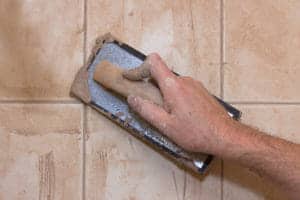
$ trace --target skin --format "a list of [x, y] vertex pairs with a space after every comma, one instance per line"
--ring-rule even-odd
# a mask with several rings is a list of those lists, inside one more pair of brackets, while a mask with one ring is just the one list
[[137, 81], [149, 77], [153, 78], [158, 85], [162, 93], [164, 102], [163, 106], [159, 106], [148, 100], [142, 99], [141, 97], [129, 95], [128, 102], [132, 109], [138, 113], [146, 120], [179, 145], [185, 149], [192, 152], [203, 152], [215, 155], [223, 159], [237, 162], [244, 166], [249, 168], [257, 173], [261, 176], [269, 179], [285, 192], [289, 199], [299, 199], [300, 187], [300, 145], [289, 142], [279, 138], [273, 137], [231, 119], [223, 108], [209, 93], [200, 82], [188, 77], [179, 77], [174, 75], [165, 64], [158, 54], [153, 54], [149, 55], [140, 69], [124, 72], [123, 76], [131, 80]]
[[159, 89], [152, 83], [148, 81], [131, 81], [127, 79], [122, 76], [123, 69], [109, 62], [104, 60], [99, 63], [96, 67], [93, 77], [95, 81], [96, 81], [106, 88], [115, 92], [125, 97], [131, 94], [135, 95], [154, 102], [159, 105], [163, 105], [163, 100]]

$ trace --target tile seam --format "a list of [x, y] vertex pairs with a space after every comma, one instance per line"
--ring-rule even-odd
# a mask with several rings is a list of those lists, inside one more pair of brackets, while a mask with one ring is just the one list
[[224, 34], [225, 36], [224, 29], [224, 0], [220, 0], [220, 34], [220, 75], [219, 73], [220, 79], [220, 96], [223, 100], [224, 96], [224, 59], [225, 61], [224, 54]]
[[221, 195], [220, 193], [221, 197], [221, 200], [225, 199], [224, 198], [224, 185], [223, 187], [224, 181], [224, 162], [222, 158], [221, 161], [221, 176], [220, 185], [220, 189], [221, 193], [220, 191]]
[[[219, 73], [220, 79], [220, 95], [221, 99], [224, 99], [224, 33], [224, 1], [226, 0], [221, 0], [219, 1], [220, 5], [220, 75]], [[224, 198], [224, 163], [222, 159], [221, 160], [221, 172], [220, 177], [220, 199], [223, 200]]]
[[256, 101], [226, 101], [230, 104], [239, 105], [267, 105], [265, 106], [272, 105], [288, 105], [299, 106], [300, 104], [300, 102], [272, 102]]
[[[86, 105], [83, 105], [82, 118], [82, 178], [81, 182], [82, 188], [82, 200], [85, 200], [86, 198], [86, 137], [87, 117], [87, 110]], [[83, 30], [84, 28], [83, 37], [83, 66], [86, 62], [87, 58], [87, 8], [88, 0], [83, 0]]]
[[87, 0], [84, 0], [83, 16], [83, 30], [84, 28], [83, 37], [83, 64], [87, 63], [86, 62], [87, 52], [86, 53], [87, 49], [86, 50], [87, 46]]
[[85, 132], [84, 128], [85, 118], [85, 105], [82, 105], [81, 114], [81, 150], [82, 148], [81, 157], [81, 199], [84, 200], [85, 196], [84, 187], [84, 181], [85, 177], [84, 173], [85, 169], [85, 143], [84, 145], [85, 136], [84, 132]]
[[71, 104], [78, 105], [82, 104], [82, 103], [76, 100], [69, 100], [63, 101], [65, 100], [0, 100], [0, 104], [68, 104], [73, 105]]
[[82, 200], [85, 200], [86, 198], [86, 140], [87, 122], [87, 110], [86, 105], [83, 105], [83, 111], [82, 118], [83, 116], [82, 123]]

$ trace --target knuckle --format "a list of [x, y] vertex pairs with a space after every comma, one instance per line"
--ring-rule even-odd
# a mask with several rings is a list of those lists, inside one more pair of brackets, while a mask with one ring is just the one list
[[167, 77], [164, 79], [163, 86], [168, 92], [168, 94], [172, 94], [172, 96], [178, 96], [181, 91], [183, 87], [181, 82], [178, 78], [174, 77]]
[[172, 107], [174, 103], [172, 100], [166, 100], [163, 105], [164, 110], [168, 113], [171, 113], [172, 109]]
[[177, 87], [178, 85], [179, 84], [177, 79], [173, 77], [167, 77], [164, 79], [164, 83], [166, 87]]
[[179, 123], [176, 115], [172, 114], [170, 114], [170, 116], [167, 122], [167, 123], [171, 130], [176, 130], [179, 128], [177, 126]]
[[151, 53], [147, 58], [148, 63], [151, 65], [153, 66], [151, 67], [162, 67], [160, 66], [164, 64], [162, 59], [158, 53]]
[[141, 113], [143, 113], [143, 105], [142, 107], [141, 103], [136, 103], [135, 108], [134, 106], [134, 110], [136, 110], [136, 112]]
[[174, 86], [178, 91], [182, 91], [183, 90], [185, 86], [185, 82], [180, 78], [176, 78], [174, 82]]
[[156, 60], [160, 59], [160, 55], [156, 52], [152, 52], [154, 53], [149, 54], [149, 57], [152, 59], [156, 59]]

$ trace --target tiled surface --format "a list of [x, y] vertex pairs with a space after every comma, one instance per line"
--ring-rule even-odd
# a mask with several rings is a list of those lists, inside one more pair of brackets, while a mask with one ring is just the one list
[[219, 95], [220, 87], [219, 77], [220, 43], [220, 28], [219, 24], [220, 4], [219, 0], [203, 1], [194, 1], [190, 0], [186, 1], [178, 0], [157, 1], [137, 0], [112, 1], [108, 0], [89, 0], [87, 6], [88, 10], [87, 15], [87, 41], [88, 51], [90, 50], [96, 37], [108, 32], [110, 32], [129, 44], [147, 54], [154, 52], [159, 52], [173, 70], [183, 75], [188, 75], [203, 81], [206, 87], [214, 94]]
[[81, 132], [81, 115], [82, 107], [79, 105], [72, 105], [28, 104], [24, 105], [8, 104], [0, 104], [0, 169], [0, 199], [11, 199], [34, 200], [32, 199], [47, 200], [80, 199], [81, 195]]
[[268, 182], [255, 174], [248, 169], [240, 167], [236, 164], [233, 164], [229, 162], [224, 162], [224, 167], [223, 197], [224, 200], [242, 199], [245, 200], [281, 200], [286, 199], [283, 194], [280, 194], [278, 190]]
[[242, 122], [254, 126], [267, 133], [293, 142], [300, 143], [300, 133], [299, 135], [300, 129], [299, 125], [300, 113], [300, 105], [237, 105], [238, 108], [242, 110], [243, 114]]
[[0, 100], [48, 99], [63, 100], [70, 99], [69, 94], [70, 86], [76, 72], [82, 64], [83, 48], [83, 0], [73, 1], [72, 2], [59, 0], [43, 1], [37, 0], [31, 1], [11, 0], [4, 0], [0, 2], [0, 27], [1, 25], [0, 37]]
[[[299, 96], [300, 59], [298, 51], [300, 46], [299, 1], [221, 0], [173, 0], [159, 1], [137, 0], [80, 0], [74, 1], [64, 0], [42, 1], [1, 0], [0, 5], [0, 192], [0, 199], [48, 199], [136, 199], [244, 199], [248, 200], [271, 199], [281, 199], [274, 188], [260, 178], [234, 164], [225, 162], [224, 169], [223, 186], [221, 186], [221, 165], [219, 160], [214, 163], [210, 172], [206, 177], [196, 178], [179, 169], [172, 163], [94, 111], [87, 109], [87, 116], [83, 115], [82, 106], [69, 97], [69, 88], [76, 72], [83, 63], [84, 55], [88, 55], [96, 37], [109, 32], [147, 54], [151, 52], [159, 52], [173, 70], [183, 75], [188, 75], [202, 81], [211, 92], [219, 96], [223, 90], [225, 99], [238, 103], [238, 107], [244, 112], [243, 121], [277, 136], [299, 143], [300, 94]], [[82, 139], [83, 119], [87, 122], [87, 139], [85, 144]], [[225, 62], [220, 68], [221, 59]]]
[[88, 138], [86, 142], [86, 191], [87, 199], [146, 199], [184, 199], [220, 199], [220, 162], [213, 163], [212, 175], [204, 178], [196, 178], [186, 173], [157, 153], [117, 126], [94, 110], [89, 109], [87, 118], [88, 120]]
[[232, 101], [247, 101], [300, 102], [300, 56], [299, 52], [300, 46], [300, 12], [299, 14], [300, 5], [300, 1], [247, 0], [243, 1], [237, 0], [226, 0], [224, 9], [225, 15], [225, 58], [224, 89], [225, 99]]
[[[220, 63], [220, 4], [219, 0], [207, 1], [151, 1], [141, 0], [107, 1], [89, 0], [87, 6], [87, 52], [91, 50], [95, 38], [109, 31], [117, 37], [145, 53], [156, 52], [160, 53], [170, 67], [175, 71], [183, 75], [188, 75], [203, 81], [206, 87], [213, 93], [219, 95], [220, 87], [219, 75]], [[221, 199], [220, 176], [220, 162], [215, 163], [214, 175], [207, 177], [202, 181], [182, 172], [155, 152], [142, 144], [112, 123], [94, 113], [88, 118], [89, 138], [86, 144], [86, 198], [91, 199], [101, 198], [110, 199], [180, 199], [184, 197], [188, 199]], [[127, 185], [120, 189], [120, 185]]]
[[[298, 143], [300, 143], [300, 134], [299, 136], [300, 129], [299, 125], [300, 113], [300, 106], [286, 105], [269, 105], [265, 106], [261, 105], [251, 105], [245, 106], [237, 106], [244, 114], [242, 122], [254, 126], [270, 134]], [[242, 168], [236, 165], [225, 162], [224, 167], [224, 200], [239, 199], [252, 200], [269, 199], [273, 200], [286, 199], [280, 195], [276, 188], [273, 187], [267, 182], [251, 172], [247, 169]]]

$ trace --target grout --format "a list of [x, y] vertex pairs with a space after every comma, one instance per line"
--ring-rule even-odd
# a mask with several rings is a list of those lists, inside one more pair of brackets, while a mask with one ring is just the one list
[[[226, 0], [220, 0], [220, 98], [223, 99], [224, 99], [224, 64], [225, 60], [224, 53], [224, 45], [225, 47], [224, 40], [224, 34], [225, 36], [224, 29], [224, 1]], [[222, 159], [221, 160], [221, 170], [220, 174], [221, 178], [220, 183], [220, 194], [221, 200], [225, 199], [224, 198], [224, 186], [223, 188], [224, 180], [224, 163]]]
[[85, 105], [83, 105], [82, 118], [82, 200], [85, 200], [86, 194], [86, 140], [87, 122], [87, 106]]
[[87, 0], [84, 0], [83, 18], [83, 31], [84, 29], [83, 36], [83, 66], [86, 62], [87, 54]]
[[220, 0], [220, 96], [222, 100], [224, 97], [224, 65], [225, 61], [224, 52], [225, 51], [224, 46], [225, 48], [224, 39], [225, 34], [224, 31], [224, 0]]
[[222, 158], [221, 160], [221, 173], [220, 171], [221, 175], [221, 181], [220, 186], [221, 200], [225, 199], [224, 198], [224, 185], [223, 187], [224, 183], [224, 162]]
[[81, 188], [82, 186], [81, 193], [82, 197], [80, 198], [83, 200], [84, 198], [84, 185], [85, 173], [84, 175], [85, 167], [85, 146], [84, 142], [85, 138], [84, 130], [85, 132], [84, 128], [85, 118], [84, 120], [85, 112], [85, 106], [83, 103], [81, 113], [81, 149], [82, 153], [81, 154]]
[[121, 24], [122, 34], [126, 35], [125, 34], [125, 0], [122, 0], [122, 13]]
[[0, 104], [72, 104], [70, 105], [74, 104], [77, 105], [79, 104], [83, 104], [80, 101], [76, 100], [0, 100]]
[[[86, 140], [87, 120], [87, 106], [85, 105], [83, 105], [82, 128], [82, 200], [85, 200], [86, 198]], [[83, 30], [84, 28], [83, 37], [83, 66], [86, 62], [87, 58], [87, 10], [88, 0], [84, 0], [83, 3]]]
[[[195, 35], [194, 26], [195, 28], [194, 21], [192, 6], [192, 0], [190, 0], [189, 3], [189, 7], [190, 13], [189, 13], [191, 20], [190, 18], [191, 22], [192, 37], [193, 51], [193, 55], [197, 58], [196, 54], [197, 56], [196, 50]], [[198, 65], [198, 62], [197, 63]]]

